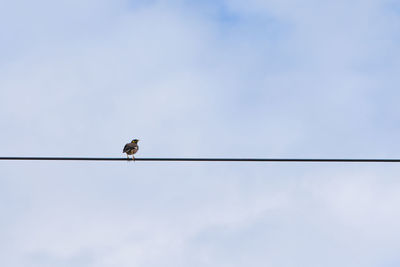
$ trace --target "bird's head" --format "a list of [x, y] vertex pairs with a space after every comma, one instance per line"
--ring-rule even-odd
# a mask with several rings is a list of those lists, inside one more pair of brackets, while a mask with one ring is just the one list
[[138, 143], [139, 140], [138, 139], [134, 139], [130, 142], [133, 143]]

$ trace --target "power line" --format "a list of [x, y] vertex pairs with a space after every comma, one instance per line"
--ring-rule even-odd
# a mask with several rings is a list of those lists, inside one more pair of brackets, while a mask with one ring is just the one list
[[[175, 161], [198, 162], [348, 162], [371, 163], [400, 163], [400, 159], [384, 159], [370, 158], [368, 159], [358, 158], [294, 158], [136, 158], [135, 161]], [[133, 161], [132, 159], [122, 158], [93, 157], [92, 157], [0, 157], [0, 160], [7, 161]]]

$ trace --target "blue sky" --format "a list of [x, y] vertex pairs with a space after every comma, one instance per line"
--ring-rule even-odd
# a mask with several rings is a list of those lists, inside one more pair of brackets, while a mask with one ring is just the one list
[[[400, 13], [397, 2], [384, 0], [352, 1], [277, 0], [173, 1], [76, 0], [64, 1], [4, 1], [0, 9], [0, 150], [2, 156], [96, 156], [119, 157], [124, 144], [135, 137], [141, 139], [138, 157], [363, 157], [398, 158], [400, 149], [397, 141], [399, 134]], [[398, 266], [400, 261], [399, 207], [400, 197], [399, 166], [394, 164], [262, 164], [192, 163], [0, 162], [0, 261], [2, 266], [311, 266]]]

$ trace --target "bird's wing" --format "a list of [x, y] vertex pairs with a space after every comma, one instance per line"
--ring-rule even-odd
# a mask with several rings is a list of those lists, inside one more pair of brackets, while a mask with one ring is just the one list
[[137, 144], [132, 143], [128, 143], [124, 146], [123, 153], [129, 152], [127, 151], [134, 149], [138, 147]]
[[125, 145], [123, 151], [123, 153], [125, 153], [130, 150], [131, 146], [130, 148], [130, 143], [129, 143]]

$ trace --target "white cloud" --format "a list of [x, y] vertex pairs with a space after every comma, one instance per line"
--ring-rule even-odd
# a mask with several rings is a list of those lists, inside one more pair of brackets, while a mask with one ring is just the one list
[[[1, 17], [4, 59], [0, 63], [0, 123], [2, 128], [1, 153], [5, 155], [69, 155], [120, 156], [123, 143], [136, 136], [142, 139], [139, 156], [194, 156], [319, 157], [396, 157], [398, 128], [393, 122], [397, 113], [396, 91], [399, 48], [395, 25], [399, 17], [380, 1], [327, 2], [305, 1], [231, 1], [195, 4], [183, 1], [122, 2], [94, 1], [56, 3], [40, 1], [34, 4], [21, 1], [6, 4]], [[396, 166], [376, 165], [231, 164], [73, 163], [2, 163], [0, 168], [1, 258], [4, 266], [249, 266], [339, 266], [380, 266], [398, 263], [398, 187]]]

